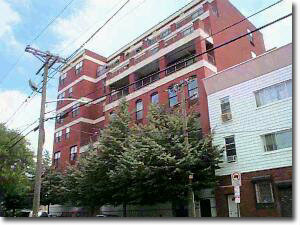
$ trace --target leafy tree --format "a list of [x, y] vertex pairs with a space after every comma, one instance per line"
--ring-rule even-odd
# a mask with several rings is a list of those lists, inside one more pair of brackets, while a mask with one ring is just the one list
[[63, 175], [60, 171], [56, 171], [51, 165], [51, 159], [48, 151], [46, 151], [43, 158], [43, 170], [42, 174], [41, 193], [41, 197], [40, 201], [41, 205], [48, 205], [48, 214], [49, 212], [49, 205], [52, 204], [59, 204], [64, 202], [64, 198], [63, 181]]
[[0, 169], [0, 196], [2, 193], [2, 198], [0, 197], [1, 202], [0, 203], [4, 207], [6, 211], [13, 210], [13, 216], [16, 209], [28, 207], [28, 196], [32, 186], [32, 178], [34, 169], [33, 152], [29, 148], [29, 143], [24, 139], [20, 141], [17, 145], [11, 147], [11, 144], [17, 140], [22, 137], [17, 131], [7, 129], [4, 124], [0, 124], [0, 162], [1, 160]]

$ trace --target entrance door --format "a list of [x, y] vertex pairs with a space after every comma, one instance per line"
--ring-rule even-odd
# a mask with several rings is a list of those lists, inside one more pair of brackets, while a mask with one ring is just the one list
[[201, 217], [209, 217], [213, 216], [211, 214], [211, 208], [210, 199], [201, 199], [200, 201], [200, 205]]
[[292, 211], [293, 213], [292, 206], [292, 188], [290, 185], [289, 187], [279, 188], [279, 196], [281, 211], [281, 216], [284, 217], [292, 217]]
[[236, 202], [235, 204], [235, 200], [234, 195], [228, 195], [228, 203], [229, 217], [239, 217], [239, 212], [238, 205]]

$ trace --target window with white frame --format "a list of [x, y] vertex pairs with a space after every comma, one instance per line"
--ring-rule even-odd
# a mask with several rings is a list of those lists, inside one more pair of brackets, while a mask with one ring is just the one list
[[77, 157], [77, 146], [72, 146], [70, 149], [70, 161], [75, 161]]
[[232, 118], [231, 109], [230, 105], [229, 96], [227, 96], [225, 97], [221, 99], [220, 98], [221, 113], [221, 117], [223, 122], [230, 121]]
[[270, 181], [266, 180], [267, 181], [259, 181], [254, 184], [255, 185], [256, 199], [257, 203], [274, 203], [273, 191], [272, 190], [272, 185]]
[[54, 155], [54, 164], [57, 169], [59, 166], [61, 154], [60, 150], [59, 152], [55, 152]]
[[71, 97], [72, 97], [73, 89], [71, 86], [68, 90], [68, 96]]
[[266, 152], [273, 151], [281, 149], [290, 148], [292, 147], [292, 129], [287, 129], [289, 130], [285, 130], [267, 134], [263, 135], [264, 149]]
[[68, 127], [67, 129], [66, 127], [65, 139], [69, 139], [70, 137], [70, 127]]
[[151, 94], [151, 103], [154, 104], [158, 104], [159, 102], [159, 97], [158, 92], [154, 92], [156, 93]]
[[83, 65], [83, 61], [80, 61], [80, 62], [76, 64], [75, 69], [75, 74], [78, 75], [82, 70]]
[[191, 100], [197, 99], [198, 97], [198, 85], [196, 77], [195, 79], [189, 80], [188, 85], [188, 95]]
[[175, 86], [170, 86], [168, 90], [169, 102], [169, 106], [172, 107], [173, 107], [178, 104], [177, 97], [177, 92], [174, 87]]
[[262, 89], [255, 92], [255, 95], [257, 107], [259, 107], [273, 102], [291, 97], [292, 97], [292, 80], [288, 80], [268, 87]]
[[56, 143], [60, 142], [62, 139], [62, 131], [58, 131], [57, 133], [56, 131], [55, 138]]
[[59, 84], [62, 85], [66, 84], [65, 83], [66, 78], [67, 74], [65, 73], [61, 75], [59, 80]]
[[143, 104], [142, 100], [138, 100], [136, 103], [136, 120], [140, 120], [143, 119]]
[[73, 118], [77, 116], [78, 114], [79, 116], [79, 111], [80, 103], [76, 103], [76, 104], [72, 106], [72, 116]]
[[227, 162], [235, 162], [237, 157], [236, 155], [236, 151], [235, 140], [234, 136], [228, 136], [230, 137], [225, 137], [225, 148], [226, 152]]
[[59, 112], [56, 116], [56, 120], [57, 124], [59, 124], [63, 123], [63, 120], [61, 112], [60, 114]]
[[251, 32], [248, 28], [247, 30], [248, 36], [247, 34], [249, 42], [253, 45], [254, 45], [254, 42], [253, 33], [251, 33]]

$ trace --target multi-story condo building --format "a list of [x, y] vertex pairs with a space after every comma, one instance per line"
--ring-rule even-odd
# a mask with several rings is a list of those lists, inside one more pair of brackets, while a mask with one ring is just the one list
[[[132, 113], [132, 120], [145, 124], [149, 103], [157, 103], [175, 107], [179, 100], [177, 94], [168, 88], [186, 78], [195, 77], [186, 88], [185, 93], [189, 100], [187, 105], [188, 111], [192, 104], [198, 113], [204, 135], [210, 132], [207, 98], [204, 86], [203, 79], [225, 69], [250, 59], [256, 55], [260, 55], [265, 52], [263, 38], [260, 32], [250, 33], [245, 37], [212, 51], [207, 51], [230, 40], [255, 29], [254, 25], [247, 20], [228, 0], [195, 0], [190, 3], [161, 22], [107, 58], [87, 50], [84, 50], [72, 58], [71, 62], [62, 68], [59, 81], [58, 94], [58, 99], [71, 97], [77, 99], [68, 101], [64, 100], [58, 102], [57, 107], [58, 118], [55, 127], [53, 158], [53, 163], [57, 169], [64, 170], [68, 164], [74, 165], [82, 152], [86, 151], [89, 142], [96, 141], [99, 134], [99, 130], [108, 125], [110, 116], [116, 109], [119, 103], [119, 99], [123, 97], [129, 102], [129, 109]], [[216, 216], [214, 193], [210, 190], [203, 190], [203, 194], [199, 214], [203, 216]], [[79, 107], [85, 101], [95, 100], [90, 104]], [[66, 112], [70, 112], [64, 119], [58, 117]], [[236, 74], [241, 78], [245, 74]], [[232, 24], [236, 24], [229, 28]]]
[[[200, 114], [203, 134], [210, 132], [208, 113], [207, 99], [202, 79], [224, 69], [247, 60], [256, 55], [262, 54], [265, 50], [262, 34], [259, 32], [251, 33], [247, 36], [213, 51], [207, 52], [206, 51], [227, 41], [255, 29], [254, 25], [247, 20], [240, 23], [236, 23], [246, 18], [227, 0], [194, 0], [107, 58], [85, 49], [75, 56], [61, 71], [58, 90], [58, 98], [65, 98], [70, 97], [78, 99], [82, 102], [97, 99], [91, 104], [80, 107], [80, 101], [60, 101], [57, 105], [57, 114], [61, 115], [72, 109], [65, 119], [57, 119], [55, 127], [53, 159], [53, 163], [57, 168], [64, 169], [67, 164], [74, 164], [89, 142], [96, 140], [97, 132], [108, 124], [110, 114], [112, 114], [119, 103], [119, 99], [123, 97], [128, 101], [133, 120], [144, 123], [150, 102], [157, 102], [161, 104], [168, 104], [172, 108], [178, 101], [176, 93], [167, 90], [173, 85], [184, 79], [194, 76], [196, 77], [187, 88], [186, 95], [194, 95], [187, 107], [194, 104]], [[235, 23], [237, 24], [228, 29], [224, 28]], [[192, 56], [205, 53], [196, 57]]]
[[[214, 143], [221, 146], [225, 146], [221, 167], [215, 172], [219, 179], [219, 183], [216, 189], [216, 201], [217, 215], [233, 217], [266, 216], [272, 217], [281, 216], [292, 216], [292, 43], [280, 48], [270, 51], [204, 79], [207, 96], [211, 129], [214, 134]], [[237, 172], [241, 174], [240, 199], [240, 204], [235, 203], [234, 192], [230, 175]]]

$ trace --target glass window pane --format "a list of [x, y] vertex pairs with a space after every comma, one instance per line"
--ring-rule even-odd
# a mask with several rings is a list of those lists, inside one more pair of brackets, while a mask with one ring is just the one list
[[278, 148], [279, 149], [287, 148], [292, 147], [292, 130], [288, 130], [286, 131], [277, 133], [276, 136], [276, 140]]
[[142, 101], [138, 101], [136, 104], [136, 111], [139, 111], [143, 109], [143, 102]]
[[188, 90], [190, 90], [194, 89], [198, 87], [197, 84], [197, 80], [195, 79], [188, 82]]
[[172, 97], [174, 98], [170, 98], [169, 101], [170, 107], [172, 107], [176, 105], [177, 103], [177, 97]]
[[275, 138], [275, 134], [266, 134], [268, 135], [264, 135], [265, 141], [265, 151], [272, 151], [277, 149], [277, 147]]
[[290, 81], [287, 81], [286, 85], [287, 83], [287, 87], [288, 97], [292, 97], [292, 80], [288, 80]]
[[158, 93], [154, 93], [156, 94], [152, 94], [151, 97], [151, 103], [154, 104], [158, 104], [159, 100], [158, 97]]
[[174, 88], [170, 88], [168, 89], [169, 97], [169, 98], [177, 96], [176, 95], [176, 90], [175, 92]]
[[287, 94], [286, 84], [284, 83], [282, 83], [277, 86], [276, 87], [278, 98], [278, 100], [284, 99], [288, 97]]
[[256, 189], [257, 201], [259, 203], [271, 203], [273, 202], [273, 198], [272, 194], [271, 185], [269, 181], [263, 181], [265, 182], [260, 182], [255, 184]]

